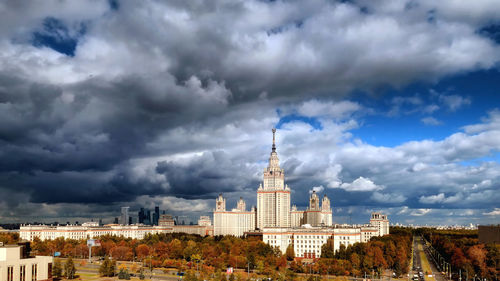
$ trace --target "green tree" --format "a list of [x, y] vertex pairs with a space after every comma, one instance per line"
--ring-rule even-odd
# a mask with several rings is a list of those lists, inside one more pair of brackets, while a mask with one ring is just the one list
[[76, 269], [73, 261], [71, 257], [69, 257], [66, 261], [65, 265], [64, 266], [64, 276], [68, 279], [74, 279], [75, 277]]
[[61, 263], [59, 259], [55, 259], [52, 269], [52, 276], [55, 278], [61, 278], [63, 275], [63, 269]]
[[328, 243], [323, 244], [321, 248], [321, 258], [330, 258], [330, 259], [334, 257], [334, 253], [333, 248], [331, 244], [327, 242]]
[[295, 256], [294, 248], [292, 244], [288, 246], [286, 250], [285, 255], [287, 260], [290, 261], [294, 260]]
[[111, 277], [115, 275], [115, 272], [116, 262], [111, 260], [106, 256], [99, 269], [99, 272], [101, 276]]

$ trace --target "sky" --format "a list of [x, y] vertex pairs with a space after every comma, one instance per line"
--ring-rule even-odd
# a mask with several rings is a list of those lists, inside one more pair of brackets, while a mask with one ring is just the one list
[[0, 223], [105, 220], [119, 216], [120, 206], [130, 206], [131, 212], [156, 206], [189, 222], [212, 211], [219, 192], [228, 198], [227, 209], [233, 208], [242, 196], [249, 206], [256, 204], [256, 193], [271, 151], [272, 127], [276, 127], [277, 150], [286, 180], [292, 191], [291, 202], [305, 210], [311, 190], [330, 196], [334, 223], [367, 223], [372, 210], [386, 213], [394, 224], [491, 224], [500, 222], [500, 7], [496, 0], [461, 1], [457, 0], [430, 1], [370, 0], [337, 1], [329, 0], [289, 1], [224, 0], [162, 1], [8, 1], [0, 1]]

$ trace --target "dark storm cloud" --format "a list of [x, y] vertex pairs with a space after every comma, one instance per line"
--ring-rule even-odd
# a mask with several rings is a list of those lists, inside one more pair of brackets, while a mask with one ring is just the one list
[[248, 188], [252, 190], [258, 185], [258, 181], [252, 178], [248, 171], [243, 161], [234, 156], [231, 159], [230, 155], [223, 151], [214, 151], [212, 152], [206, 152], [199, 156], [193, 158], [187, 163], [178, 163], [170, 161], [164, 161], [157, 164], [156, 171], [160, 174], [165, 175], [166, 179], [170, 185], [169, 194], [185, 198], [215, 198], [218, 193], [227, 192], [243, 191]]
[[[480, 9], [446, 9], [446, 4], [433, 4], [430, 0], [407, 10], [406, 5], [383, 2], [375, 6], [369, 2], [293, 1], [95, 1], [91, 3], [53, 0], [44, 2], [4, 1], [0, 7], [0, 190], [10, 198], [9, 207], [30, 203], [51, 203], [43, 211], [52, 216], [74, 206], [74, 213], [88, 211], [77, 203], [106, 204], [98, 211], [105, 214], [122, 202], [135, 206], [151, 201], [168, 204], [181, 211], [210, 209], [204, 200], [224, 191], [233, 203], [240, 195], [253, 196], [269, 153], [269, 128], [278, 124], [282, 111], [317, 120], [321, 131], [300, 123], [281, 124], [283, 141], [279, 151], [298, 205], [306, 206], [308, 191], [314, 186], [325, 185], [326, 192], [340, 206], [382, 204], [388, 200], [421, 206], [426, 199], [454, 201], [452, 191], [440, 195], [431, 188], [425, 193], [400, 192], [397, 179], [402, 174], [389, 174], [394, 170], [408, 171], [415, 163], [375, 156], [364, 152], [373, 148], [360, 145], [342, 150], [341, 144], [351, 145], [348, 131], [358, 126], [350, 113], [363, 110], [357, 103], [337, 101], [354, 89], [371, 92], [386, 86], [400, 86], [413, 81], [432, 80], [459, 72], [490, 67], [498, 63], [499, 51], [493, 41], [477, 33], [478, 28], [496, 17], [495, 13]], [[442, 163], [456, 154], [475, 156], [493, 149], [491, 144], [483, 149], [448, 150], [451, 156], [436, 155], [437, 162]], [[434, 148], [422, 146], [411, 154], [416, 159], [435, 160], [426, 153]], [[427, 12], [435, 8], [434, 22], [427, 22]], [[478, 199], [488, 195], [488, 189], [474, 193]], [[392, 185], [399, 188], [382, 190], [382, 185]], [[359, 9], [367, 5], [369, 14]], [[452, 175], [445, 180], [457, 181]], [[359, 180], [365, 174], [371, 178]]]

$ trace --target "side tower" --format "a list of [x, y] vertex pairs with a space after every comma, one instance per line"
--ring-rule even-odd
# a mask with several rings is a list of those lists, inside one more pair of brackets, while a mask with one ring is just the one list
[[235, 208], [239, 211], [244, 212], [246, 211], [246, 204], [242, 197], [241, 196], [237, 204], [237, 208]]
[[321, 214], [320, 201], [315, 191], [314, 190], [310, 196], [309, 202], [309, 206], [306, 211], [306, 223], [311, 225], [312, 226], [320, 226], [321, 224]]
[[246, 210], [246, 204], [242, 197], [238, 200], [236, 208], [235, 208], [230, 211], [226, 210], [226, 199], [220, 194], [216, 199], [216, 207], [213, 213], [214, 231], [214, 235], [224, 235], [243, 236], [245, 232], [255, 230], [255, 210], [253, 207], [250, 212]]
[[290, 227], [290, 189], [284, 183], [284, 170], [279, 167], [279, 159], [276, 150], [275, 137], [276, 129], [272, 128], [273, 136], [272, 150], [270, 155], [268, 167], [264, 171], [263, 182], [259, 187], [257, 191], [257, 228], [261, 229], [265, 227]]
[[375, 212], [371, 214], [370, 224], [378, 228], [378, 235], [381, 236], [389, 234], [389, 221], [387, 215], [382, 214], [382, 213]]
[[321, 223], [326, 226], [332, 226], [332, 210], [330, 206], [330, 201], [326, 194], [323, 197], [321, 207], [322, 221]]
[[216, 210], [214, 211], [226, 211], [226, 200], [221, 193], [216, 200]]

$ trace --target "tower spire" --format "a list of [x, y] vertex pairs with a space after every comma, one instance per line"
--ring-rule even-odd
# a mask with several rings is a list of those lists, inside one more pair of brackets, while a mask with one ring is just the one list
[[275, 138], [275, 136], [276, 128], [274, 128], [272, 129], [273, 135], [272, 151], [274, 152], [276, 151]]

